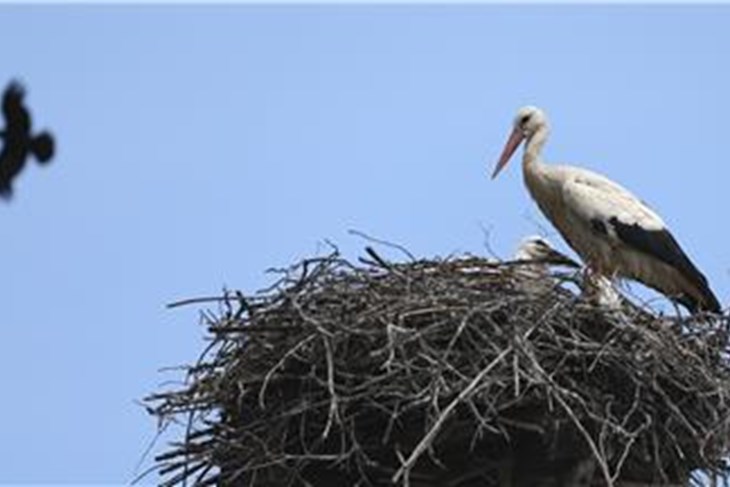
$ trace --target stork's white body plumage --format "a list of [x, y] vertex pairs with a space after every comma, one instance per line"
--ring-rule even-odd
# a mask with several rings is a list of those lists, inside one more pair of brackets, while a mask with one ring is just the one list
[[617, 276], [635, 279], [677, 300], [691, 310], [720, 311], [720, 305], [709, 287], [706, 279], [687, 257], [662, 220], [653, 210], [626, 189], [602, 175], [578, 167], [543, 164], [540, 153], [549, 133], [547, 118], [542, 111], [534, 107], [525, 107], [519, 111], [513, 130], [492, 177], [497, 175], [524, 139], [523, 171], [525, 183], [531, 195], [547, 218], [553, 223], [568, 243], [585, 261], [591, 272], [610, 278]]

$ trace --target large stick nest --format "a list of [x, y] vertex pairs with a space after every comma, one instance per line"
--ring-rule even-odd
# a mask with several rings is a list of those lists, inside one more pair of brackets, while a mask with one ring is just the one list
[[274, 286], [252, 296], [229, 292], [217, 299], [217, 311], [202, 314], [212, 341], [196, 364], [187, 367], [186, 383], [178, 390], [160, 392], [148, 398], [149, 409], [165, 423], [180, 421], [184, 426], [183, 437], [155, 459], [163, 484], [267, 486], [293, 485], [530, 486], [685, 484], [696, 482], [697, 472], [725, 481], [730, 474], [722, 458], [729, 452], [730, 374], [726, 352], [728, 330], [726, 317], [683, 318], [662, 316], [625, 301], [619, 309], [602, 307], [564, 286], [565, 276], [536, 272], [534, 263], [493, 261], [472, 257], [388, 263], [368, 248], [371, 259], [353, 264], [337, 254], [306, 260], [279, 272]]

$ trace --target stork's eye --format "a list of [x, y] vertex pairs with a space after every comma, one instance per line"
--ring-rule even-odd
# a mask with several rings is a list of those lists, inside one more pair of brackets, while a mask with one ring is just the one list
[[525, 126], [529, 120], [530, 119], [530, 115], [523, 115], [520, 120], [520, 124], [521, 126]]

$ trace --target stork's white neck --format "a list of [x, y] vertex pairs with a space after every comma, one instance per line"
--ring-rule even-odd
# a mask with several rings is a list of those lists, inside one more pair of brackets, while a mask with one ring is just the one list
[[542, 149], [549, 135], [549, 131], [548, 126], [544, 125], [540, 127], [526, 140], [523, 158], [523, 168], [528, 169], [529, 167], [541, 162], [541, 155]]

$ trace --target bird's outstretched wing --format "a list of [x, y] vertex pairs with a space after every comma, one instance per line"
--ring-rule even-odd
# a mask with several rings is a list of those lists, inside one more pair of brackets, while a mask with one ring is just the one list
[[5, 134], [20, 133], [26, 133], [30, 131], [30, 115], [24, 104], [25, 89], [18, 81], [11, 81], [6, 88], [3, 95], [2, 108], [5, 121]]

